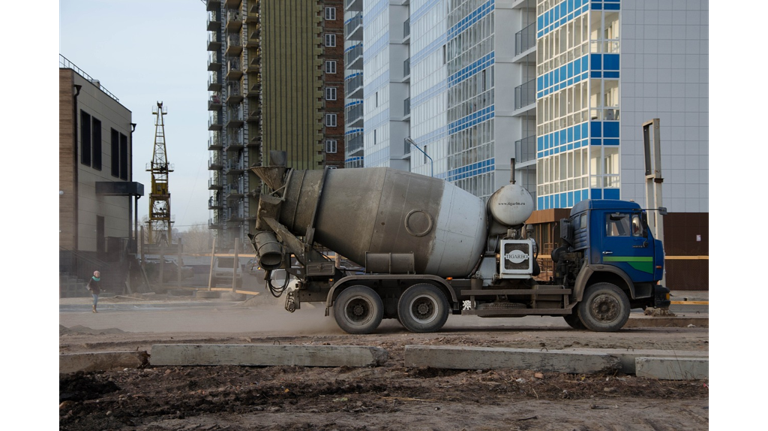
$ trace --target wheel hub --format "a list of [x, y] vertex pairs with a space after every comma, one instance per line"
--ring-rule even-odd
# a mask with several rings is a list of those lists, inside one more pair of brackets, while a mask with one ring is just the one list
[[591, 311], [593, 316], [600, 321], [611, 321], [618, 318], [620, 305], [616, 298], [606, 295], [601, 295], [592, 302]]
[[413, 302], [412, 309], [412, 314], [414, 318], [421, 321], [430, 320], [435, 317], [435, 313], [436, 307], [432, 300], [426, 297], [418, 298]]
[[369, 313], [369, 305], [364, 300], [360, 299], [356, 299], [349, 302], [347, 309], [347, 314], [350, 319], [354, 321], [359, 321], [365, 319]]

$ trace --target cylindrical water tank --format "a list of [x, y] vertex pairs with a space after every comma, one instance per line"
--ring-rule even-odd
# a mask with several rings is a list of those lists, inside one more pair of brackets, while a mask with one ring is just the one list
[[[362, 169], [291, 171], [278, 220], [297, 236], [305, 235], [315, 215], [314, 240], [360, 265], [365, 265], [365, 253], [414, 253], [416, 273], [432, 274], [444, 277], [463, 277], [469, 275], [480, 257], [486, 241], [486, 212], [481, 199], [445, 181], [389, 168], [369, 168]], [[315, 208], [319, 198], [316, 215]]]
[[533, 211], [533, 200], [529, 192], [523, 187], [517, 184], [507, 184], [496, 191], [491, 197], [488, 202], [489, 209], [494, 219], [500, 223], [509, 226], [518, 226], [523, 224], [531, 215]]

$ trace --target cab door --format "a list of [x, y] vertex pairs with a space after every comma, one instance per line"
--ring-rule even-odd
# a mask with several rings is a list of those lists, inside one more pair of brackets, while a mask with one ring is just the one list
[[654, 241], [649, 240], [647, 225], [644, 223], [641, 212], [623, 211], [605, 213], [602, 225], [604, 229], [601, 251], [602, 263], [620, 268], [636, 283], [641, 282], [652, 282], [654, 273]]

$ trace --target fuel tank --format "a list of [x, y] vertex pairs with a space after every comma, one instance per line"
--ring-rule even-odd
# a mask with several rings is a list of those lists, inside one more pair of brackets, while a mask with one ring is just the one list
[[[364, 267], [367, 253], [414, 253], [415, 272], [446, 277], [464, 277], [470, 274], [481, 256], [486, 240], [486, 207], [481, 199], [445, 181], [389, 168], [368, 168], [362, 169], [324, 170], [289, 170], [282, 180], [285, 190], [279, 213], [279, 222], [285, 226], [296, 236], [304, 236], [314, 224], [314, 241]], [[266, 180], [262, 173], [254, 168], [257, 174]]]

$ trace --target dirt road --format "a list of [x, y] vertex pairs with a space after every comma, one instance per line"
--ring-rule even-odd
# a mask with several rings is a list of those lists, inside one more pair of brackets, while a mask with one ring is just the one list
[[151, 344], [168, 342], [369, 345], [387, 348], [390, 357], [383, 367], [365, 369], [284, 367], [153, 367], [60, 376], [60, 429], [215, 430], [263, 429], [392, 430], [490, 430], [501, 429], [562, 430], [648, 430], [709, 429], [708, 381], [660, 381], [619, 374], [604, 375], [536, 374], [535, 370], [455, 371], [405, 368], [402, 361], [405, 344], [513, 347], [547, 349], [580, 348], [662, 349], [671, 351], [708, 351], [708, 328], [661, 328], [631, 329], [611, 334], [573, 331], [559, 318], [488, 319], [452, 316], [443, 331], [431, 335], [406, 332], [396, 321], [386, 321], [374, 335], [350, 336], [339, 330], [322, 308], [304, 306], [293, 315], [283, 310], [281, 301], [261, 295], [244, 303], [219, 301], [206, 303], [185, 299], [145, 301], [102, 299], [100, 313], [93, 314], [74, 299], [60, 305], [60, 352], [151, 350]]

